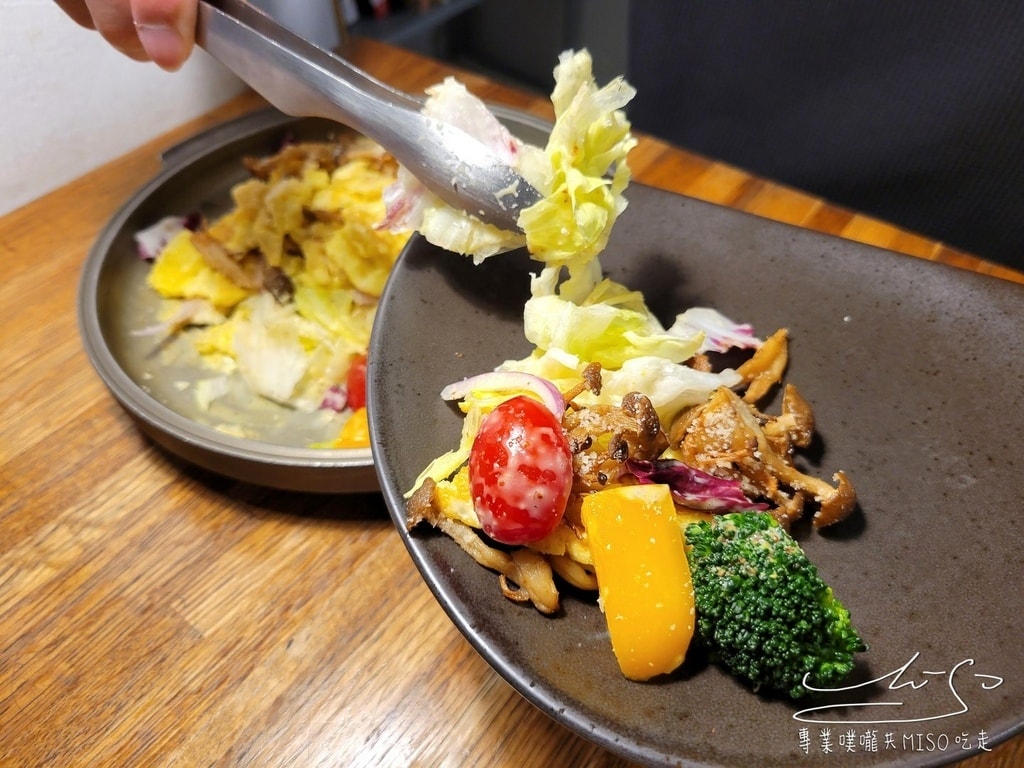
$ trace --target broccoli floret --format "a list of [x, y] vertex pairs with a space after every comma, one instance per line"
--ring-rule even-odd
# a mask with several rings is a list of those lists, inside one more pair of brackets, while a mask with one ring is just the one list
[[827, 688], [841, 682], [854, 668], [853, 654], [868, 648], [852, 625], [849, 611], [837, 600], [797, 542], [768, 513], [744, 512], [715, 516], [712, 522], [691, 523], [685, 531], [695, 597], [697, 630], [712, 659], [720, 663], [734, 675], [751, 683], [754, 690], [769, 689], [797, 698], [805, 694], [804, 679], [812, 687]]

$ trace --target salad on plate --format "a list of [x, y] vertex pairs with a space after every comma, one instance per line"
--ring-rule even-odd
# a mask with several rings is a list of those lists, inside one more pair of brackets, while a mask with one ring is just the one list
[[710, 307], [689, 307], [665, 324], [649, 309], [642, 294], [605, 276], [599, 259], [615, 220], [627, 208], [628, 154], [635, 143], [624, 110], [634, 91], [620, 78], [598, 88], [587, 51], [567, 51], [554, 71], [555, 125], [545, 148], [521, 145], [487, 120], [487, 108], [452, 80], [432, 90], [426, 108], [441, 114], [472, 115], [466, 125], [483, 125], [480, 139], [513, 148], [509, 160], [545, 199], [520, 214], [521, 234], [499, 232], [443, 205], [402, 173], [388, 194], [389, 220], [419, 232], [436, 245], [471, 256], [478, 262], [519, 244], [539, 263], [523, 313], [523, 330], [533, 352], [447, 386], [438, 395], [456, 405], [463, 417], [461, 440], [427, 465], [407, 493], [407, 526], [430, 526], [453, 538], [474, 560], [497, 574], [497, 586], [505, 596], [557, 618], [561, 589], [593, 593], [605, 616], [612, 650], [625, 677], [640, 681], [673, 674], [697, 646], [756, 690], [796, 697], [841, 682], [854, 667], [854, 656], [867, 648], [846, 609], [792, 536], [793, 525], [806, 516], [815, 528], [837, 524], [856, 508], [856, 492], [845, 471], [823, 479], [800, 469], [796, 460], [816, 434], [813, 410], [793, 383], [785, 381], [790, 339], [784, 327], [762, 337]]
[[204, 373], [190, 386], [200, 413], [208, 413], [218, 429], [245, 436], [245, 425], [232, 417], [216, 419], [217, 403], [230, 394], [243, 401], [240, 391], [266, 405], [324, 420], [324, 441], [312, 447], [368, 449], [369, 441], [365, 405], [366, 354], [377, 303], [391, 269], [411, 232], [378, 226], [385, 215], [384, 190], [396, 181], [397, 162], [375, 142], [344, 130], [331, 140], [286, 141], [273, 155], [243, 159], [249, 177], [232, 187], [230, 210], [209, 222], [196, 215], [169, 216], [135, 234], [140, 256], [152, 262], [146, 284], [162, 298], [160, 318], [135, 333], [150, 336], [165, 361], [186, 361]]

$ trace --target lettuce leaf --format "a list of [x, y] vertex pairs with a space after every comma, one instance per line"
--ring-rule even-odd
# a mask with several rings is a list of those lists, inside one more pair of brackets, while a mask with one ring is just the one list
[[[549, 266], [531, 284], [531, 296], [524, 308], [524, 329], [526, 338], [540, 350], [559, 350], [583, 361], [600, 363], [603, 367], [617, 369], [631, 358], [653, 356], [680, 363], [694, 356], [703, 341], [703, 332], [695, 331], [687, 335], [668, 333], [645, 303], [642, 295], [606, 278], [596, 283], [582, 299], [574, 301], [563, 295], [556, 283], [558, 270]], [[568, 282], [570, 292], [582, 293], [585, 284]]]
[[240, 373], [251, 390], [268, 399], [285, 404], [291, 400], [300, 381], [305, 375], [309, 364], [299, 325], [294, 312], [275, 303], [270, 294], [260, 294], [252, 300], [253, 315], [250, 321], [239, 324], [234, 334], [234, 354]]
[[428, 89], [423, 112], [458, 128], [486, 146], [521, 174], [544, 196], [542, 200], [521, 212], [518, 223], [523, 233], [502, 231], [448, 205], [427, 190], [404, 168], [399, 170], [398, 181], [384, 192], [387, 213], [381, 226], [390, 229], [417, 229], [428, 241], [447, 250], [472, 256], [477, 263], [495, 254], [525, 245], [535, 259], [574, 270], [581, 269], [604, 248], [615, 220], [627, 205], [623, 194], [631, 175], [625, 157], [636, 143], [622, 109], [636, 93], [620, 76], [601, 89], [594, 81], [589, 51], [563, 51], [554, 72], [555, 85], [551, 96], [556, 120], [544, 149], [531, 145], [514, 138], [480, 99], [451, 77]]
[[[623, 396], [635, 390], [647, 394], [663, 422], [668, 424], [682, 409], [702, 402], [719, 386], [735, 387], [742, 379], [732, 368], [713, 373], [698, 371], [684, 363], [706, 347], [706, 335], [702, 327], [678, 320], [667, 330], [647, 306], [642, 294], [606, 278], [600, 279], [598, 261], [591, 262], [598, 268], [578, 273], [563, 282], [557, 282], [564, 271], [549, 266], [531, 280], [531, 296], [524, 309], [524, 333], [536, 349], [525, 359], [505, 361], [498, 369], [524, 371], [548, 379], [565, 390], [576, 384], [585, 365], [596, 362], [602, 366], [602, 391], [598, 397], [584, 391], [576, 400], [583, 405], [597, 403], [618, 404]], [[723, 328], [741, 327], [716, 312], [712, 318]], [[737, 342], [756, 343], [756, 338], [746, 334], [735, 334]], [[721, 332], [718, 344], [727, 345], [729, 336]]]
[[544, 153], [548, 163], [540, 190], [545, 198], [521, 213], [518, 222], [526, 235], [527, 247], [533, 257], [550, 265], [567, 265], [571, 271], [588, 262], [604, 249], [615, 220], [626, 207], [624, 192], [631, 176], [625, 157], [636, 144], [622, 108], [634, 97], [636, 91], [619, 76], [600, 89], [593, 78], [591, 55], [586, 50], [562, 52], [554, 72], [555, 86], [551, 96], [556, 119]]

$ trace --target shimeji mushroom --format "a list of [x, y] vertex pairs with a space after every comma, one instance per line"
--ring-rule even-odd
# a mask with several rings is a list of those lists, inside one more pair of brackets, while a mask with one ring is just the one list
[[704, 404], [694, 407], [676, 422], [670, 431], [670, 438], [683, 462], [717, 476], [739, 479], [750, 497], [766, 497], [776, 506], [772, 513], [786, 526], [802, 516], [805, 499], [812, 499], [818, 506], [812, 522], [818, 528], [838, 522], [848, 516], [856, 504], [856, 492], [844, 472], [837, 472], [833, 477], [835, 485], [801, 471], [792, 463], [793, 448], [806, 446], [813, 430], [813, 416], [808, 405], [791, 385], [786, 387], [781, 415], [777, 417], [765, 416], [729, 388], [719, 388]]

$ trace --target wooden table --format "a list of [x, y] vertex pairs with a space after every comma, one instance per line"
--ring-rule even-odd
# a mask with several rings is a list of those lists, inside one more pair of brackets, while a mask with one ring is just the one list
[[[175, 461], [145, 439], [104, 388], [85, 357], [76, 326], [76, 290], [81, 264], [95, 236], [119, 206], [159, 170], [159, 152], [194, 132], [261, 105], [247, 95], [0, 219], [0, 700], [0, 766], [282, 765], [623, 766], [628, 763], [577, 737], [533, 708], [487, 666], [451, 624], [418, 576], [377, 495], [332, 497], [276, 492], [227, 480]], [[1024, 282], [1023, 276], [648, 138], [631, 156], [636, 178], [640, 181], [793, 223]], [[416, 92], [452, 70], [389, 47], [357, 41], [351, 54], [357, 63], [391, 84]], [[460, 73], [469, 88], [484, 97], [548, 115], [548, 101]], [[1024, 735], [964, 763], [976, 768], [1024, 764]]]

